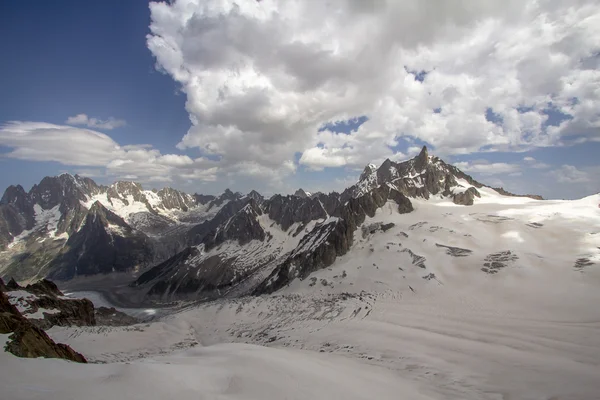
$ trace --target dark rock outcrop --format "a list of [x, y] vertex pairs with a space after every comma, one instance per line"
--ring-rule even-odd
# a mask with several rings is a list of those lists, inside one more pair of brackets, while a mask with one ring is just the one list
[[214, 207], [218, 207], [222, 206], [225, 202], [239, 200], [242, 196], [239, 192], [233, 193], [230, 189], [226, 189], [223, 194], [217, 197], [213, 200], [209, 202], [208, 208], [209, 210]]
[[5, 345], [5, 350], [19, 357], [30, 358], [44, 357], [45, 358], [60, 358], [76, 362], [83, 363], [87, 362], [83, 355], [74, 351], [70, 346], [60, 343], [56, 343], [41, 329], [33, 325], [26, 321], [22, 321], [9, 337], [10, 341]]
[[307, 198], [310, 196], [301, 188], [295, 191], [294, 196], [303, 198]]
[[490, 187], [494, 190], [500, 194], [505, 196], [518, 197], [527, 197], [536, 200], [544, 200], [542, 196], [538, 195], [528, 194], [522, 195], [514, 194], [505, 190], [501, 187], [498, 188]]
[[225, 222], [218, 226], [215, 231], [211, 232], [203, 241], [206, 251], [228, 240], [236, 240], [240, 245], [244, 245], [253, 240], [264, 241], [266, 236], [264, 231], [257, 219], [258, 216], [262, 215], [262, 211], [257, 203], [254, 199], [250, 199], [246, 205]]
[[21, 315], [19, 311], [10, 303], [5, 293], [0, 291], [0, 334], [13, 333], [9, 336], [9, 340], [5, 346], [5, 350], [19, 357], [35, 358], [33, 357], [61, 358], [82, 363], [86, 363], [85, 357], [66, 345], [54, 342], [41, 328], [35, 326], [29, 321]]
[[479, 198], [482, 197], [475, 187], [470, 187], [465, 191], [461, 193], [457, 193], [453, 195], [453, 201], [455, 204], [468, 206], [473, 205], [475, 196]]
[[17, 290], [21, 289], [21, 287], [16, 281], [14, 278], [11, 278], [7, 284], [6, 286], [8, 290]]
[[193, 196], [196, 201], [196, 203], [204, 205], [214, 200], [215, 198], [215, 196], [211, 195], [207, 195], [195, 193]]
[[122, 272], [148, 265], [153, 259], [153, 250], [150, 240], [145, 234], [134, 230], [120, 217], [108, 210], [99, 202], [95, 202], [91, 207], [80, 230], [70, 236], [63, 250], [51, 263], [50, 267], [52, 272], [48, 276], [53, 279], [66, 280], [78, 276], [113, 272], [117, 271]]
[[394, 201], [398, 206], [398, 213], [407, 213], [413, 210], [412, 204], [408, 198], [394, 188], [385, 185], [372, 190], [368, 193], [356, 198], [351, 198], [333, 214], [337, 217], [329, 218], [317, 226], [301, 240], [298, 246], [287, 259], [287, 260], [274, 270], [268, 278], [254, 290], [255, 294], [271, 293], [283, 287], [296, 278], [304, 279], [312, 272], [327, 267], [333, 263], [337, 257], [346, 254], [352, 245], [354, 233], [367, 217], [373, 217], [378, 208], [382, 207], [387, 201]]
[[26, 286], [25, 290], [31, 293], [38, 295], [43, 295], [55, 297], [59, 296], [63, 296], [63, 293], [60, 291], [55, 283], [51, 281], [46, 279], [41, 280], [36, 282], [32, 284]]
[[313, 220], [327, 218], [328, 214], [321, 203], [318, 198], [313, 198], [293, 196], [274, 195], [264, 203], [264, 209], [269, 218], [277, 222], [285, 232], [295, 223], [300, 223], [305, 224]]
[[131, 325], [135, 324], [139, 322], [136, 318], [124, 313], [117, 310], [113, 307], [99, 307], [95, 309], [95, 314], [96, 324], [102, 326], [124, 326]]

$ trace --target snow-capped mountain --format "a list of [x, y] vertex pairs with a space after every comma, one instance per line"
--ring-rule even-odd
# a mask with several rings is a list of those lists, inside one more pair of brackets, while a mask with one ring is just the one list
[[425, 146], [418, 156], [400, 164], [387, 160], [378, 168], [372, 165], [366, 167], [358, 182], [341, 194], [335, 193], [310, 195], [300, 189], [292, 196], [275, 195], [264, 201], [249, 201], [254, 196], [236, 197], [212, 219], [194, 228], [194, 239], [189, 241], [190, 247], [140, 276], [133, 286], [145, 290], [154, 297], [163, 299], [180, 298], [207, 298], [276, 291], [297, 278], [303, 279], [315, 271], [329, 266], [351, 249], [355, 241], [356, 232], [367, 218], [373, 218], [382, 207], [390, 204], [397, 215], [414, 211], [411, 199], [447, 199], [456, 205], [471, 205], [478, 201], [486, 201], [485, 195], [490, 192], [499, 197], [512, 196], [506, 192], [500, 193], [483, 185], [458, 169], [429, 154]]
[[[212, 204], [216, 197], [196, 194], [192, 195], [170, 188], [158, 190], [144, 190], [139, 183], [122, 181], [106, 186], [98, 185], [91, 179], [77, 175], [63, 174], [56, 177], [47, 177], [27, 192], [19, 185], [7, 188], [0, 202], [0, 272], [21, 279], [48, 276], [65, 279], [80, 275], [118, 271], [138, 270], [160, 261], [183, 249], [187, 243], [185, 237], [186, 230], [203, 220], [210, 219], [230, 198], [225, 193], [217, 204]], [[132, 259], [131, 252], [138, 254]]]
[[[298, 279], [305, 279], [315, 272], [328, 267], [352, 250], [365, 232], [389, 231], [401, 215], [414, 212], [415, 204], [440, 202], [461, 206], [514, 201], [536, 202], [539, 196], [519, 197], [503, 190], [488, 187], [428, 152], [425, 146], [416, 158], [399, 163], [387, 160], [380, 166], [368, 165], [356, 184], [341, 193], [308, 193], [300, 189], [293, 195], [275, 195], [267, 199], [254, 190], [246, 195], [227, 190], [219, 196], [190, 195], [170, 188], [149, 191], [132, 182], [118, 182], [109, 186], [98, 186], [91, 179], [68, 175], [44, 179], [27, 194], [20, 185], [8, 188], [2, 200], [1, 226], [6, 250], [2, 253], [3, 275], [26, 279], [33, 276], [49, 276], [58, 279], [116, 271], [140, 273], [130, 286], [154, 299], [169, 300], [182, 298], [201, 299], [276, 291]], [[390, 213], [389, 220], [373, 221], [384, 209]], [[451, 243], [440, 243], [441, 248], [456, 252]], [[408, 254], [420, 261], [419, 253], [407, 248]], [[493, 271], [496, 260], [489, 259], [486, 269]]]

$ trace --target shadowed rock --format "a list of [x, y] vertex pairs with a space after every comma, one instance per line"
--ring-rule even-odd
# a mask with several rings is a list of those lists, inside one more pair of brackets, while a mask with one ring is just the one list
[[85, 357], [66, 345], [54, 342], [42, 329], [35, 326], [29, 321], [21, 315], [17, 308], [10, 304], [8, 298], [4, 292], [0, 292], [0, 333], [6, 334], [13, 333], [9, 336], [9, 340], [5, 346], [5, 350], [19, 357], [33, 358], [37, 357], [56, 358], [61, 358], [82, 363], [86, 363]]

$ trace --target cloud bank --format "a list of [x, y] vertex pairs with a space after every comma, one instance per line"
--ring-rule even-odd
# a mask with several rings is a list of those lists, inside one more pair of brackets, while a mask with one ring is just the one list
[[[219, 167], [248, 165], [285, 171], [290, 162], [315, 170], [331, 167], [361, 167], [367, 163], [407, 156], [397, 151], [404, 139], [416, 138], [431, 145], [439, 156], [488, 151], [519, 151], [600, 139], [600, 11], [595, 1], [519, 1], [489, 2], [477, 0], [434, 1], [338, 0], [319, 2], [266, 0], [238, 2], [223, 0], [179, 0], [169, 3], [151, 3], [151, 32], [147, 38], [147, 46], [156, 58], [156, 67], [173, 78], [187, 96], [186, 106], [193, 124], [177, 146], [220, 157]], [[369, 119], [348, 135], [321, 128], [330, 122], [347, 120], [361, 116]]]
[[65, 121], [66, 124], [71, 125], [81, 125], [97, 129], [111, 130], [120, 127], [127, 125], [125, 120], [117, 119], [110, 117], [106, 120], [102, 120], [95, 118], [91, 118], [84, 114], [78, 114], [78, 115], [70, 117]]

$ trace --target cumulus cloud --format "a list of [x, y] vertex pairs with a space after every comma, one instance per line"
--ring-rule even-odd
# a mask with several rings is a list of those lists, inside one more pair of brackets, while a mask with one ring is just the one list
[[70, 117], [65, 121], [66, 124], [71, 125], [83, 125], [91, 128], [109, 130], [116, 129], [114, 128], [125, 126], [127, 121], [110, 117], [106, 120], [102, 120], [95, 118], [91, 118], [84, 114], [78, 114], [78, 115]]
[[164, 154], [148, 145], [135, 145], [121, 146], [106, 134], [87, 129], [44, 123], [16, 121], [0, 126], [0, 145], [8, 147], [9, 151], [2, 155], [6, 157], [34, 161], [51, 161], [70, 166], [85, 167], [95, 167], [95, 169], [80, 169], [84, 174], [99, 176], [103, 173], [111, 177], [152, 182], [160, 182], [171, 181], [176, 178], [191, 179], [198, 181], [215, 181], [218, 169], [214, 162], [202, 157], [193, 159], [186, 155], [174, 154]]
[[[600, 39], [600, 10], [594, 0], [489, 2], [477, 0], [400, 1], [384, 0], [371, 1], [339, 0], [324, 2], [289, 1], [178, 0], [150, 4], [152, 22], [146, 44], [155, 57], [157, 68], [173, 78], [187, 96], [186, 107], [193, 125], [178, 144], [179, 149], [198, 148], [203, 154], [219, 156], [218, 166], [233, 174], [245, 172], [244, 165], [253, 165], [257, 171], [268, 170], [273, 172], [255, 175], [278, 181], [292, 170], [285, 167], [297, 159], [299, 164], [313, 170], [344, 166], [360, 168], [368, 163], [408, 156], [398, 151], [407, 139], [417, 138], [431, 145], [439, 156], [477, 152], [521, 150], [599, 139], [600, 135], [600, 75], [598, 54]], [[321, 128], [334, 121], [350, 120], [363, 115], [369, 119], [356, 130], [345, 134]], [[517, 167], [500, 163], [466, 166], [474, 171], [515, 173]], [[550, 124], [551, 113], [565, 117], [556, 125]], [[541, 162], [532, 167], [547, 168]]]
[[519, 165], [514, 164], [502, 163], [490, 163], [485, 160], [477, 160], [469, 162], [460, 162], [453, 164], [458, 168], [465, 172], [474, 173], [478, 173], [484, 175], [507, 174], [511, 174], [511, 176], [518, 176], [520, 168]]
[[559, 168], [551, 172], [551, 175], [555, 177], [558, 181], [558, 182], [571, 184], [576, 183], [585, 183], [590, 182], [590, 176], [584, 171], [580, 170], [574, 166], [570, 165], [563, 165]]
[[546, 163], [540, 162], [534, 158], [530, 156], [528, 156], [523, 158], [523, 160], [529, 167], [537, 169], [546, 169], [551, 167], [552, 166]]

